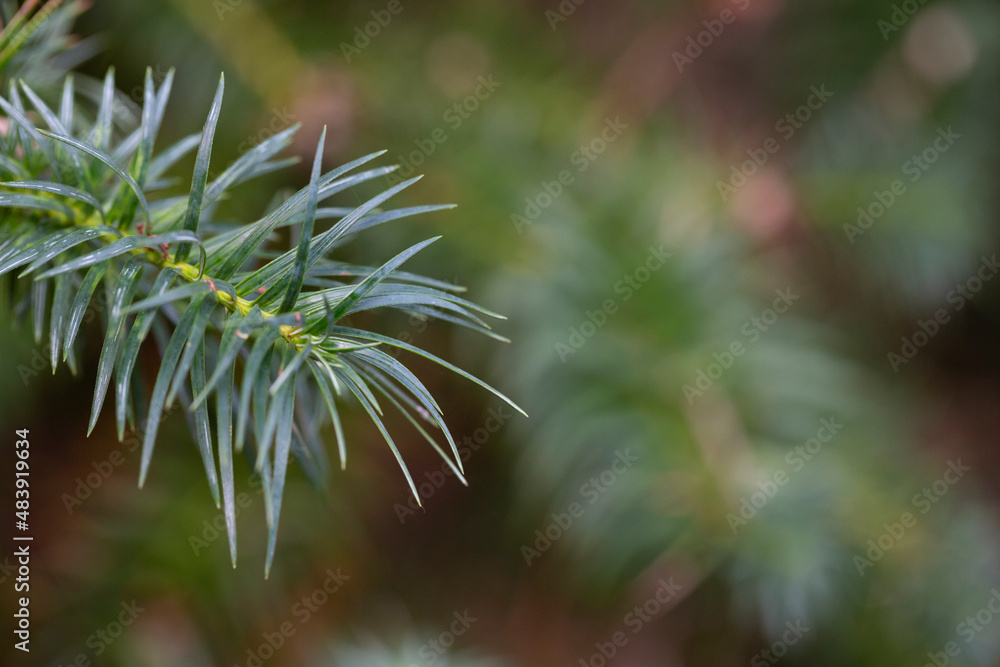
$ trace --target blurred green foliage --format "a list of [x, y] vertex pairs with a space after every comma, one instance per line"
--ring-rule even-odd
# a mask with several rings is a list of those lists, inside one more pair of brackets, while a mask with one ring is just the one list
[[[404, 164], [430, 138], [435, 148], [417, 168], [428, 176], [404, 201], [453, 201], [459, 209], [361, 240], [344, 259], [361, 263], [433, 233], [445, 238], [414, 261], [414, 270], [467, 285], [511, 320], [497, 329], [514, 340], [501, 351], [443, 324], [416, 325], [403, 318], [372, 322], [384, 332], [404, 332], [496, 384], [529, 412], [488, 433], [489, 403], [430, 366], [418, 367], [454, 431], [478, 444], [467, 462], [470, 489], [433, 476], [440, 464], [414, 450], [415, 476], [429, 482], [426, 510], [410, 512], [390, 459], [367, 442], [360, 420], [348, 419], [359, 453], [323, 499], [294, 471], [273, 579], [262, 585], [253, 562], [261, 507], [253, 500], [238, 521], [250, 565], [231, 572], [221, 538], [195, 556], [187, 538], [206, 530], [204, 484], [177, 485], [198, 463], [187, 442], [164, 448], [163, 469], [142, 494], [131, 489], [138, 462], [133, 457], [70, 516], [58, 499], [113, 448], [110, 426], [84, 443], [75, 436], [87, 415], [65, 398], [89, 380], [32, 378], [23, 392], [16, 368], [31, 356], [27, 336], [15, 337], [3, 359], [3, 424], [35, 418], [52, 450], [44, 498], [51, 500], [46, 573], [36, 597], [49, 660], [68, 662], [123, 599], [149, 600], [149, 612], [110, 651], [119, 664], [243, 664], [285, 620], [297, 631], [265, 664], [431, 664], [421, 650], [466, 609], [480, 619], [455, 641], [454, 659], [468, 648], [521, 665], [589, 664], [618, 629], [629, 634], [613, 665], [756, 665], [797, 619], [811, 629], [780, 658], [787, 665], [919, 665], [956, 642], [955, 664], [994, 665], [1000, 658], [1000, 634], [987, 605], [1000, 580], [994, 475], [1000, 302], [990, 280], [958, 309], [947, 297], [993, 255], [997, 239], [999, 10], [988, 1], [928, 2], [884, 40], [880, 26], [902, 2], [753, 2], [680, 73], [672, 56], [733, 3], [585, 2], [553, 30], [545, 15], [557, 2], [408, 3], [347, 63], [342, 50], [386, 3], [224, 2], [228, 12], [184, 0], [127, 3], [108, 0], [93, 7], [76, 24], [81, 35], [102, 34], [107, 48], [83, 67], [94, 74], [113, 62], [124, 81], [139, 82], [144, 66], [177, 67], [179, 95], [163, 130], [178, 138], [204, 110], [220, 68], [230, 73], [232, 100], [217, 140], [223, 162], [278, 117], [304, 122], [304, 142], [329, 123], [331, 159], [383, 148]], [[302, 625], [293, 606], [322, 585], [331, 566], [353, 577]], [[626, 618], [672, 576], [682, 591], [634, 634]], [[824, 84], [834, 95], [786, 139], [775, 126]], [[628, 127], [583, 171], [573, 156], [618, 116]], [[772, 136], [781, 146], [724, 201], [718, 190]], [[915, 182], [906, 166], [950, 126], [960, 136]], [[627, 298], [615, 287], [662, 245], [672, 256]], [[950, 317], [895, 373], [890, 361], [941, 308]], [[898, 180], [906, 189], [860, 236], [845, 231]], [[501, 84], [456, 126], [445, 117], [491, 75]], [[735, 344], [745, 348], [705, 391], [695, 385]], [[818, 435], [825, 419], [844, 425], [807, 460], [797, 451]], [[267, 202], [262, 186], [229, 212], [245, 219]], [[761, 492], [768, 499], [744, 525], [727, 518]], [[555, 522], [560, 536], [528, 564], [524, 555]], [[799, 297], [762, 330], [778, 290]], [[566, 170], [572, 176], [547, 206], [539, 196]], [[608, 473], [625, 450], [638, 460], [623, 473]], [[557, 526], [574, 502], [584, 509], [567, 529]], [[514, 215], [528, 218], [529, 199], [543, 211], [520, 230]], [[972, 468], [952, 485], [950, 467], [956, 461]], [[179, 442], [185, 429], [168, 421]]]

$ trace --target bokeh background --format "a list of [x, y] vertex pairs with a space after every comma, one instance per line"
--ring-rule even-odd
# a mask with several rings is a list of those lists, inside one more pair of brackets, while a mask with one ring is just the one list
[[[1000, 665], [1000, 530], [996, 476], [1000, 422], [1000, 282], [997, 263], [1000, 161], [1000, 4], [977, 0], [435, 1], [96, 0], [73, 29], [91, 56], [76, 69], [97, 78], [113, 64], [121, 90], [139, 92], [145, 68], [178, 74], [162, 133], [164, 145], [201, 128], [220, 70], [228, 79], [213, 160], [220, 167], [274, 132], [302, 122], [294, 152], [308, 157], [324, 123], [328, 166], [377, 150], [427, 177], [400, 197], [405, 204], [454, 202], [458, 209], [373, 231], [345, 249], [345, 260], [374, 263], [431, 234], [445, 236], [407, 268], [468, 286], [471, 298], [510, 317], [497, 328], [514, 342], [504, 345], [440, 323], [386, 317], [371, 326], [412, 340], [497, 385], [531, 415], [517, 416], [459, 377], [416, 363], [459, 441], [467, 438], [469, 489], [440, 473], [441, 463], [400, 429], [397, 438], [422, 489], [424, 509], [416, 509], [388, 449], [363, 415], [349, 414], [349, 466], [317, 490], [296, 467], [290, 476], [274, 568], [264, 580], [264, 507], [246, 461], [237, 469], [239, 568], [232, 571], [221, 525], [181, 414], [166, 420], [146, 489], [138, 491], [135, 440], [118, 443], [108, 416], [84, 438], [99, 347], [91, 336], [79, 376], [32, 365], [40, 349], [6, 307], [0, 317], [0, 432], [32, 429], [33, 652], [27, 657], [3, 643], [3, 664], [148, 666], [565, 665]], [[233, 219], [255, 220], [275, 193], [307, 182], [307, 164], [244, 186], [226, 206]], [[0, 572], [5, 608], [15, 605], [9, 558]]]

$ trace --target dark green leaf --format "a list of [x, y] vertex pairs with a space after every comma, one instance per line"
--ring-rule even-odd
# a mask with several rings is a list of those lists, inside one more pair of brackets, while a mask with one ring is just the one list
[[[142, 342], [144, 341], [155, 318], [157, 312], [154, 307], [143, 311], [136, 317], [123, 349], [116, 376], [116, 424], [119, 441], [123, 440], [124, 434], [126, 413], [129, 405], [129, 391], [134, 368]], [[172, 269], [164, 269], [157, 277], [150, 290], [149, 296], [154, 297], [167, 291], [177, 277], [177, 273]], [[130, 309], [126, 309], [123, 313], [123, 317], [128, 314]]]
[[[216, 127], [220, 112], [224, 90], [224, 74], [220, 78], [212, 105], [201, 136], [200, 144], [195, 164], [192, 181], [183, 228], [192, 232], [197, 232], [201, 213], [202, 202], [207, 181], [213, 141]], [[177, 249], [176, 258], [180, 261], [185, 260], [189, 247], [183, 244]]]
[[42, 274], [39, 278], [46, 278], [70, 271], [74, 271], [135, 250], [146, 248], [156, 248], [163, 244], [168, 244], [186, 241], [195, 243], [201, 248], [200, 239], [193, 233], [186, 231], [175, 231], [153, 237], [138, 235], [130, 235], [120, 239], [98, 250], [55, 267]]
[[84, 277], [82, 283], [71, 308], [69, 321], [66, 330], [65, 340], [63, 345], [64, 353], [64, 362], [72, 349], [76, 337], [95, 290], [107, 269], [107, 263], [92, 266]]
[[71, 134], [68, 130], [56, 115], [34, 91], [22, 80], [20, 84], [25, 93], [28, 97], [32, 104], [48, 125], [51, 130], [60, 134]]
[[102, 221], [105, 221], [105, 215], [102, 207], [99, 201], [92, 195], [88, 193], [69, 186], [48, 181], [15, 181], [2, 183], [4, 187], [42, 191], [74, 199], [85, 203], [94, 208], [101, 217]]
[[345, 298], [333, 307], [333, 317], [336, 321], [352, 309], [357, 302], [364, 297], [396, 268], [422, 249], [440, 238], [435, 237], [417, 244], [402, 252], [386, 263], [362, 282]]
[[4, 253], [0, 262], [0, 275], [20, 266], [33, 260], [46, 248], [58, 242], [72, 233], [72, 229], [62, 229], [49, 235], [38, 241], [36, 236], [29, 234], [13, 239], [9, 251]]
[[[0, 109], [7, 113], [8, 117], [27, 133], [41, 148], [57, 177], [61, 177], [61, 171], [59, 163], [51, 146], [42, 136], [46, 132], [36, 128], [26, 117], [23, 112], [19, 110], [20, 104], [16, 94], [16, 89], [12, 84], [11, 91], [12, 104], [0, 97]], [[30, 142], [25, 141], [20, 144], [27, 157], [30, 157]]]
[[437, 442], [405, 408], [388, 392], [379, 385], [380, 391], [414, 427], [449, 467], [463, 485], [468, 486], [468, 481], [464, 478], [461, 458], [456, 449], [452, 449], [455, 456], [455, 462], [450, 458]]
[[244, 368], [239, 401], [239, 411], [236, 426], [236, 451], [242, 451], [244, 445], [246, 428], [250, 415], [249, 411], [253, 388], [260, 376], [267, 376], [264, 381], [264, 387], [270, 385], [270, 365], [264, 366], [263, 362], [274, 343], [280, 336], [279, 329], [266, 329], [255, 342]]
[[232, 424], [234, 380], [235, 364], [230, 364], [216, 394], [217, 434], [218, 452], [222, 489], [223, 506], [232, 565], [236, 568], [235, 492], [234, 487], [233, 454], [233, 433]]
[[[255, 469], [260, 455], [260, 450], [265, 444], [269, 446], [270, 440], [267, 433], [267, 417], [271, 403], [268, 391], [271, 381], [271, 372], [274, 348], [268, 347], [262, 369], [253, 379], [253, 415], [254, 433], [257, 445], [257, 452], [254, 462]], [[270, 516], [270, 508], [267, 515]], [[270, 517], [268, 522], [270, 526]]]
[[64, 235], [44, 241], [38, 247], [38, 252], [32, 263], [20, 273], [18, 277], [23, 277], [42, 267], [45, 263], [72, 248], [104, 235], [117, 236], [117, 231], [113, 227], [96, 227], [76, 228]]
[[154, 111], [151, 116], [150, 123], [152, 130], [152, 136], [156, 137], [163, 119], [170, 94], [175, 74], [174, 68], [170, 68], [167, 72], [159, 89], [156, 94]]
[[[307, 270], [313, 265], [331, 248], [333, 243], [344, 234], [367, 213], [402, 190], [417, 182], [420, 178], [414, 178], [399, 184], [370, 199], [346, 216], [328, 231], [317, 236], [313, 241], [310, 248]], [[237, 285], [241, 293], [247, 293], [273, 282], [264, 298], [274, 301], [286, 290], [290, 279], [286, 276], [277, 280], [278, 275], [284, 275], [294, 260], [295, 253], [288, 252], [251, 274]]]
[[151, 180], [156, 180], [168, 169], [172, 166], [185, 155], [199, 145], [201, 140], [201, 134], [192, 134], [179, 141], [165, 150], [159, 153], [159, 155], [151, 161], [147, 178]]
[[8, 193], [0, 193], [0, 207], [23, 208], [28, 208], [48, 211], [63, 216], [66, 220], [71, 220], [75, 217], [73, 209], [58, 200], [50, 198], [33, 195]]
[[188, 283], [169, 290], [158, 295], [150, 294], [146, 298], [131, 304], [125, 313], [130, 314], [150, 309], [154, 309], [165, 304], [188, 299], [196, 295], [211, 291], [211, 286], [206, 282], [202, 281], [198, 281], [193, 283]]
[[93, 430], [97, 422], [117, 356], [125, 320], [122, 310], [130, 303], [145, 263], [138, 259], [132, 259], [122, 270], [112, 300], [112, 309], [100, 357], [88, 431], [88, 436]]
[[74, 102], [74, 81], [72, 73], [65, 77], [63, 86], [61, 100], [59, 116], [61, 125], [67, 130], [66, 134], [72, 136], [73, 130]]
[[200, 295], [195, 297], [178, 322], [163, 354], [150, 403], [146, 432], [144, 436], [140, 468], [139, 486], [142, 487], [145, 481], [152, 455], [168, 389], [182, 351], [186, 343], [197, 312], [199, 312], [206, 295]]
[[382, 343], [408, 351], [423, 357], [477, 384], [502, 400], [522, 415], [527, 417], [526, 413], [512, 401], [500, 392], [481, 380], [426, 351], [398, 340], [377, 333], [345, 327], [335, 327], [331, 333], [378, 341]]
[[33, 325], [34, 339], [37, 345], [41, 343], [44, 330], [45, 316], [47, 309], [48, 281], [38, 281], [32, 284], [31, 290], [31, 304], [33, 316]]
[[[211, 432], [207, 405], [203, 404], [194, 410], [195, 422], [195, 438], [202, 457], [213, 499], [217, 508], [221, 507], [221, 503], [218, 476], [215, 466], [215, 457], [213, 452]], [[206, 372], [205, 363], [205, 347], [204, 340], [200, 340], [195, 346], [196, 351], [193, 364], [191, 368], [191, 385], [192, 395], [198, 395], [204, 390]]]
[[342, 470], [346, 469], [346, 445], [338, 412], [335, 401], [334, 392], [331, 382], [335, 383], [336, 379], [332, 374], [328, 374], [326, 369], [318, 363], [310, 360], [309, 365], [319, 387], [328, 409], [335, 432], [338, 447], [338, 451]]
[[363, 408], [368, 414], [389, 446], [400, 467], [403, 472], [412, 493], [418, 505], [422, 506], [422, 502], [407, 466], [379, 416], [379, 412], [373, 402], [369, 400], [370, 392], [361, 384], [356, 383], [343, 368], [331, 369], [349, 390], [354, 394]]
[[269, 576], [276, 544], [276, 540], [291, 444], [293, 420], [293, 410], [295, 394], [295, 383], [291, 382], [286, 385], [274, 400], [279, 406], [276, 429], [273, 482], [271, 499], [273, 519], [269, 527], [268, 542], [265, 570], [265, 579]]
[[234, 313], [226, 319], [220, 344], [215, 368], [209, 381], [200, 393], [195, 395], [191, 407], [193, 409], [197, 408], [202, 402], [206, 400], [217, 384], [229, 370], [230, 375], [237, 356], [248, 338], [248, 334], [244, 327], [244, 319]]
[[[355, 234], [375, 226], [399, 219], [430, 212], [454, 209], [456, 205], [448, 204], [446, 205], [431, 205], [402, 208], [367, 215], [360, 219], [350, 229], [349, 234]], [[330, 247], [336, 247], [344, 237], [343, 233]], [[454, 290], [455, 286], [444, 283], [443, 288]], [[423, 277], [422, 281], [429, 280]], [[440, 283], [433, 286], [442, 286]]]
[[294, 382], [295, 376], [301, 366], [309, 357], [312, 352], [312, 342], [306, 342], [302, 349], [297, 351], [295, 355], [287, 365], [279, 369], [278, 377], [271, 387], [269, 391], [272, 395], [276, 394], [284, 384], [290, 380]]
[[221, 196], [224, 191], [236, 183], [248, 170], [272, 157], [291, 143], [291, 138], [301, 125], [296, 124], [264, 140], [242, 155], [219, 176], [208, 188], [205, 196], [206, 204], [212, 203]]
[[278, 312], [288, 312], [293, 310], [299, 295], [306, 272], [306, 267], [309, 255], [310, 241], [313, 235], [320, 173], [326, 134], [326, 126], [324, 126], [316, 149], [309, 188], [305, 219], [301, 231], [295, 260], [286, 293]]
[[150, 223], [150, 219], [148, 205], [140, 187], [130, 175], [115, 162], [113, 158], [101, 150], [70, 137], [49, 132], [42, 130], [38, 130], [41, 134], [71, 146], [97, 159], [112, 169], [132, 189], [139, 201], [144, 213], [147, 227]]
[[52, 306], [50, 326], [50, 356], [52, 369], [54, 374], [58, 363], [61, 346], [66, 329], [67, 317], [73, 295], [73, 276], [64, 275], [55, 279], [55, 289]]
[[214, 294], [208, 293], [201, 301], [187, 340], [184, 346], [184, 353], [180, 360], [166, 399], [166, 404], [168, 408], [172, 406], [176, 397], [183, 386], [194, 359], [194, 355], [205, 336], [205, 331], [209, 323], [211, 315], [218, 303]]
[[99, 149], [106, 149], [110, 144], [112, 129], [114, 95], [115, 91], [114, 84], [114, 68], [110, 67], [107, 72], [104, 81], [100, 105], [98, 111], [97, 121], [90, 135], [89, 142]]
[[[265, 416], [262, 428], [258, 429], [257, 438], [257, 457], [255, 463], [255, 469], [259, 474], [267, 463], [278, 422], [280, 404], [280, 400], [272, 399], [265, 391], [264, 395], [255, 392], [255, 414], [263, 412]], [[265, 411], [260, 411], [259, 408], [267, 406]]]
[[[263, 243], [273, 230], [286, 218], [292, 215], [308, 198], [309, 188], [304, 188], [290, 198], [278, 209], [253, 225], [234, 240], [226, 253], [217, 272], [220, 278], [227, 280], [233, 276], [256, 249]], [[355, 160], [333, 170], [323, 177], [323, 183], [329, 182], [341, 174], [345, 173], [383, 154], [384, 150]]]

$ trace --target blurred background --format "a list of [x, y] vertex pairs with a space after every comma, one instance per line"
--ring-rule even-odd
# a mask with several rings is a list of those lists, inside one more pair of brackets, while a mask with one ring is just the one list
[[[496, 328], [514, 341], [506, 346], [445, 324], [384, 316], [375, 330], [413, 341], [492, 382], [530, 413], [526, 420], [457, 376], [415, 363], [461, 445], [471, 487], [462, 487], [405, 429], [396, 431], [425, 505], [418, 509], [380, 436], [362, 414], [348, 414], [349, 466], [317, 491], [298, 468], [291, 470], [274, 568], [264, 580], [264, 507], [249, 463], [237, 468], [239, 567], [231, 570], [224, 531], [181, 414], [166, 419], [146, 489], [136, 490], [139, 461], [134, 433], [119, 444], [107, 413], [89, 439], [84, 436], [99, 347], [92, 334], [79, 375], [48, 372], [29, 329], [0, 314], [0, 427], [32, 429], [32, 654], [0, 648], [3, 664], [148, 666], [565, 665], [999, 665], [1000, 656], [1000, 522], [995, 471], [1000, 462], [1000, 282], [997, 258], [1000, 162], [1000, 4], [976, 0], [436, 1], [96, 0], [73, 27], [88, 56], [76, 69], [97, 79], [113, 64], [119, 88], [139, 101], [146, 66], [158, 81], [174, 66], [178, 74], [162, 132], [163, 146], [201, 128], [220, 70], [227, 75], [226, 99], [215, 142], [213, 170], [294, 122], [303, 124], [293, 151], [308, 160], [324, 123], [328, 167], [384, 147], [384, 162], [427, 177], [399, 197], [406, 205], [453, 202], [458, 209], [371, 231], [345, 250], [344, 259], [370, 265], [432, 234], [445, 236], [406, 268], [468, 286], [471, 298], [510, 317]], [[308, 163], [242, 188], [226, 208], [234, 220], [255, 221], [275, 192], [307, 182]], [[0, 570], [7, 607], [14, 607], [12, 558]], [[342, 206], [366, 198], [349, 191]], [[188, 179], [193, 159], [175, 173]]]

